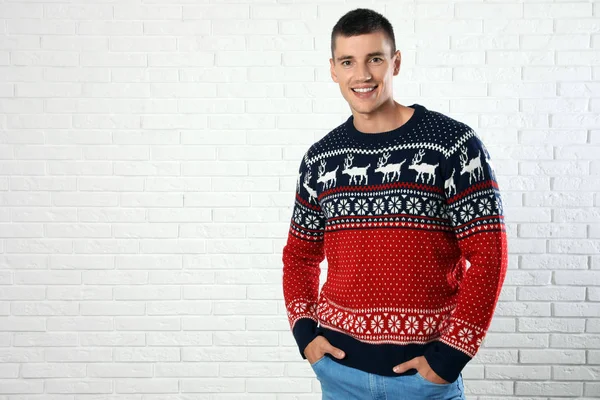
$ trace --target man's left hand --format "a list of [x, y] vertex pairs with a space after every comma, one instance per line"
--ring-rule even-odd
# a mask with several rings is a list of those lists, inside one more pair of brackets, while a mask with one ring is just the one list
[[428, 363], [424, 356], [420, 356], [412, 359], [396, 366], [393, 370], [397, 373], [402, 373], [410, 369], [416, 369], [420, 375], [424, 377], [428, 381], [439, 384], [448, 384], [451, 382], [448, 382], [436, 374], [431, 368]]

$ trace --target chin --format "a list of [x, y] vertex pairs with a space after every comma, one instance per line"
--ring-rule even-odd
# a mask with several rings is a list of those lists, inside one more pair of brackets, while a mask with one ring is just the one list
[[381, 105], [377, 100], [379, 99], [374, 99], [370, 101], [362, 101], [352, 98], [348, 99], [347, 97], [347, 101], [352, 109], [357, 112], [365, 114], [371, 113], [377, 110]]
[[379, 106], [375, 104], [371, 105], [359, 104], [353, 104], [352, 107], [356, 112], [364, 114], [367, 114], [375, 112]]

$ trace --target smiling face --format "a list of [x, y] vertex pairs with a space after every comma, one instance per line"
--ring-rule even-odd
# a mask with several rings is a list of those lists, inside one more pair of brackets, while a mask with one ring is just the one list
[[346, 37], [341, 35], [336, 37], [334, 56], [330, 61], [330, 68], [332, 79], [339, 84], [342, 95], [349, 104], [354, 113], [371, 114], [375, 112], [385, 103], [393, 100], [392, 78], [399, 73], [401, 54], [398, 50], [393, 54], [389, 40], [383, 32], [378, 31], [372, 33]]

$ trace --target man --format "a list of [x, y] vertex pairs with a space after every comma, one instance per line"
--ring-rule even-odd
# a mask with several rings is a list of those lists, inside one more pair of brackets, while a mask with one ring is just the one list
[[[490, 325], [507, 269], [507, 244], [500, 193], [488, 152], [475, 132], [465, 124], [418, 104], [404, 106], [393, 100], [392, 79], [400, 70], [401, 54], [396, 48], [393, 30], [388, 19], [369, 9], [356, 9], [343, 16], [332, 29], [331, 75], [351, 109], [352, 116], [308, 149], [301, 160], [294, 209], [286, 245], [283, 249], [283, 290], [290, 326], [303, 359], [308, 360], [321, 384], [324, 399], [406, 398], [411, 399], [463, 399], [464, 395], [461, 371], [477, 352]], [[328, 263], [327, 279], [319, 295], [320, 264], [326, 256]]]

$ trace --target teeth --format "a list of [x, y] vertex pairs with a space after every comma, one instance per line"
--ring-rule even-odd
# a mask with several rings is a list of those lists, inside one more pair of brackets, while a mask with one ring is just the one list
[[370, 87], [372, 88], [358, 88], [352, 89], [356, 92], [364, 93], [369, 92], [375, 89], [375, 87]]

